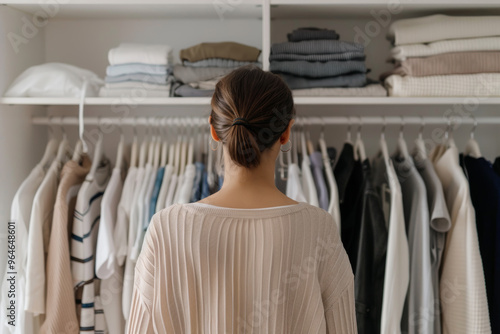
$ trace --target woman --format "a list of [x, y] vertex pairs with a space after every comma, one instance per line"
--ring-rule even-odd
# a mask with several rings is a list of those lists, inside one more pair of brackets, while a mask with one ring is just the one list
[[218, 192], [197, 203], [174, 205], [156, 214], [152, 219], [136, 268], [132, 308], [128, 326], [128, 333], [356, 333], [353, 274], [334, 222], [331, 216], [323, 210], [288, 198], [276, 188], [274, 180], [275, 162], [282, 145], [288, 144], [293, 123], [294, 107], [291, 91], [278, 76], [255, 67], [241, 67], [218, 81], [211, 103], [212, 110], [209, 120], [212, 138], [223, 151], [225, 171], [223, 187]]

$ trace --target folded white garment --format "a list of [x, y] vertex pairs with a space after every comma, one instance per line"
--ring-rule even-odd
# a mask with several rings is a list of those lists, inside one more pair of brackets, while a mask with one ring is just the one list
[[205, 90], [214, 90], [216, 85], [218, 82], [223, 76], [221, 76], [210, 80], [200, 81], [193, 82], [189, 83], [189, 87], [190, 86], [193, 88]]
[[419, 77], [392, 75], [387, 78], [384, 82], [390, 96], [407, 97], [477, 97], [500, 96], [500, 74], [496, 73], [482, 73], [480, 74], [456, 75], [447, 75]]
[[485, 38], [478, 38], [462, 39], [439, 41], [426, 44], [416, 44], [397, 46], [391, 49], [391, 56], [393, 60], [399, 61], [403, 61], [407, 58], [412, 57], [425, 57], [439, 54], [455, 52], [482, 51], [496, 51], [500, 50], [500, 37], [487, 37]]
[[80, 97], [84, 82], [88, 83], [86, 92], [86, 96], [96, 96], [99, 88], [104, 82], [95, 73], [72, 65], [61, 63], [47, 63], [41, 65], [33, 66], [27, 69], [16, 78], [4, 95], [10, 97]]
[[111, 65], [106, 68], [106, 75], [111, 76], [116, 76], [134, 73], [139, 73], [155, 75], [161, 75], [170, 74], [172, 71], [172, 66], [163, 65], [155, 64], [133, 63], [124, 63], [126, 64]]
[[500, 36], [500, 16], [450, 16], [439, 14], [423, 17], [398, 20], [391, 25], [388, 32], [387, 37], [394, 45], [425, 43], [442, 40], [496, 36]]
[[138, 100], [145, 98], [152, 97], [170, 97], [170, 84], [168, 89], [154, 90], [149, 89], [127, 88], [121, 88], [113, 89], [105, 87], [102, 87], [99, 92], [99, 97], [120, 97], [133, 99]]
[[292, 90], [293, 97], [319, 96], [368, 96], [372, 97], [381, 96], [387, 96], [387, 92], [385, 88], [380, 84], [370, 84], [363, 87], [351, 87], [343, 88], [345, 87], [333, 88], [321, 88], [299, 89]]
[[133, 89], [138, 89], [159, 90], [167, 90], [171, 89], [169, 84], [165, 85], [160, 85], [147, 83], [143, 82], [127, 81], [125, 82], [107, 83], [103, 86], [109, 89], [120, 89], [124, 88]]
[[151, 64], [166, 65], [173, 62], [172, 53], [172, 48], [168, 45], [123, 43], [116, 48], [111, 49], [108, 54], [108, 58], [110, 65], [114, 65], [130, 63], [138, 63]]

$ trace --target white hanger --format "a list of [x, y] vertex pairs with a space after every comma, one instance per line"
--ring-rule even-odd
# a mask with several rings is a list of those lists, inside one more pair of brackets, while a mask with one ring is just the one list
[[184, 120], [180, 123], [182, 124], [182, 128], [183, 134], [181, 142], [180, 159], [180, 166], [179, 175], [183, 174], [185, 170], [187, 160], [188, 146], [186, 133], [187, 129]]
[[167, 136], [168, 132], [166, 129], [166, 118], [163, 118], [162, 122], [163, 124], [162, 129], [161, 127], [163, 134], [163, 139], [161, 151], [161, 157], [160, 166], [161, 166], [165, 167], [167, 163], [168, 153], [168, 143]]
[[[59, 146], [57, 140], [55, 139], [54, 132], [52, 126], [53, 125], [50, 125], [49, 130], [49, 141], [48, 141], [43, 155], [42, 158], [39, 163], [40, 166], [47, 166], [53, 160], [57, 153], [58, 147]], [[49, 124], [51, 124], [51, 116], [50, 115], [49, 120]]]
[[302, 129], [301, 136], [301, 149], [302, 151], [303, 159], [308, 155], [306, 139], [304, 131], [303, 130], [305, 129]]
[[355, 159], [360, 161], [362, 162], [366, 160], [366, 153], [364, 143], [361, 137], [362, 120], [360, 116], [358, 128], [356, 141], [354, 147], [354, 153]]
[[101, 163], [101, 161], [103, 157], [103, 135], [101, 129], [101, 123], [99, 118], [98, 125], [98, 130], [99, 136], [95, 146], [93, 160], [91, 166], [91, 168], [87, 176], [88, 179], [93, 179], [97, 170], [97, 169]]
[[348, 125], [347, 132], [346, 143], [352, 143], [351, 126], [351, 119], [350, 117], [346, 118], [348, 119]]
[[155, 137], [153, 132], [154, 130], [154, 123], [152, 119], [149, 121], [152, 123], [150, 129], [150, 138], [148, 150], [147, 164], [152, 165], [153, 165], [154, 160], [154, 156], [156, 141], [156, 137]]
[[121, 169], [122, 167], [123, 161], [122, 163], [124, 153], [125, 139], [124, 137], [122, 124], [120, 118], [120, 123], [119, 127], [120, 133], [120, 140], [118, 146], [116, 159], [115, 168]]
[[88, 146], [84, 139], [84, 106], [87, 89], [88, 85], [88, 80], [84, 79], [80, 97], [79, 110], [79, 136], [82, 146], [82, 152], [84, 153], [88, 153]]
[[295, 129], [292, 131], [296, 133], [295, 134], [292, 139], [293, 139], [291, 155], [292, 159], [291, 162], [295, 164], [298, 164], [298, 138], [299, 134], [297, 129]]
[[397, 143], [396, 150], [396, 154], [400, 156], [401, 157], [408, 158], [409, 156], [407, 145], [403, 135], [404, 125], [404, 119], [405, 118], [401, 117], [401, 123], [399, 137]]
[[[154, 150], [154, 155], [153, 164], [154, 168], [158, 168], [160, 164], [161, 152], [161, 148], [162, 144], [161, 137], [160, 126], [157, 126], [156, 128], [157, 132]], [[160, 121], [156, 124], [160, 124], [162, 122]]]
[[388, 149], [385, 137], [385, 132], [386, 124], [385, 115], [383, 118], [383, 125], [381, 133], [379, 145], [380, 145], [380, 150], [382, 154], [384, 160], [386, 164], [386, 166], [389, 166], [390, 160], [389, 156]]
[[427, 157], [427, 152], [425, 147], [425, 143], [423, 139], [423, 132], [425, 124], [424, 119], [425, 118], [421, 117], [421, 125], [419, 131], [418, 137], [415, 141], [415, 150], [414, 148], [415, 155], [417, 155], [420, 159], [425, 160]]
[[139, 152], [139, 167], [142, 168], [145, 166], [146, 162], [147, 155], [148, 151], [149, 144], [148, 143], [148, 136], [149, 128], [146, 124], [146, 133], [141, 144]]
[[[187, 153], [187, 165], [189, 165], [193, 164], [194, 156], [194, 138], [195, 134], [194, 131], [190, 131], [193, 133], [190, 133], [189, 137], [189, 141]], [[194, 125], [190, 128], [193, 128], [190, 130], [194, 130]], [[194, 124], [194, 119], [193, 122]]]
[[472, 115], [474, 122], [474, 124], [472, 129], [470, 133], [470, 138], [466, 146], [464, 153], [466, 156], [470, 156], [475, 158], [479, 158], [482, 156], [480, 150], [478, 142], [475, 139], [475, 130], [477, 126], [477, 120]]
[[137, 132], [136, 125], [136, 118], [134, 118], [133, 127], [133, 140], [131, 150], [131, 157], [130, 166], [133, 167], [137, 167], [138, 144]]
[[315, 152], [314, 146], [311, 139], [310, 134], [309, 128], [309, 124], [308, 124], [306, 129], [304, 130], [308, 131], [306, 133], [306, 142], [309, 155], [310, 155]]
[[66, 162], [67, 159], [71, 156], [70, 154], [71, 148], [68, 141], [66, 132], [63, 125], [63, 117], [61, 117], [60, 129], [61, 129], [62, 136], [62, 140], [59, 145], [59, 148], [58, 148], [56, 160], [62, 163]]
[[[174, 168], [176, 175], [180, 175], [181, 169], [180, 171], [181, 147], [182, 144], [181, 139], [181, 135], [180, 132], [177, 136], [177, 140], [175, 144], [175, 149], [174, 164]], [[178, 126], [180, 125], [178, 124], [177, 124]]]

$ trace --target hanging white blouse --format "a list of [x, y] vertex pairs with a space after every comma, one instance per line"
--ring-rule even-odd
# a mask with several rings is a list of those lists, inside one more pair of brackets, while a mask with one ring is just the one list
[[440, 282], [443, 334], [462, 333], [487, 333], [491, 332], [482, 261], [480, 255], [474, 208], [471, 201], [468, 182], [459, 164], [457, 148], [452, 144], [444, 153], [442, 147], [437, 147], [431, 156], [436, 172], [442, 183], [452, 224], [447, 236], [443, 258]]
[[306, 153], [304, 154], [302, 160], [302, 188], [305, 197], [308, 203], [314, 206], [319, 207], [319, 202], [317, 193], [310, 165], [310, 160]]
[[296, 201], [301, 202], [307, 202], [302, 189], [300, 174], [300, 170], [297, 164], [291, 163], [288, 167], [288, 172], [286, 188], [286, 195], [290, 198]]
[[[2, 269], [4, 274], [1, 284], [2, 293], [0, 299], [1, 310], [0, 311], [1, 318], [0, 333], [32, 334], [36, 329], [33, 314], [24, 310], [26, 276], [25, 276], [27, 252], [28, 234], [33, 202], [36, 192], [44, 178], [47, 166], [43, 166], [38, 164], [30, 173], [18, 189], [14, 197], [11, 208], [11, 217], [10, 221], [15, 223], [15, 265], [13, 269], [8, 266], [6, 252], [2, 256], [4, 260]], [[7, 322], [11, 320], [8, 316], [7, 309], [10, 305], [10, 300], [14, 300], [16, 305], [15, 316], [15, 327], [10, 326]], [[15, 284], [15, 288], [16, 294], [14, 298], [9, 298], [6, 292], [10, 290], [10, 281], [7, 281], [12, 271], [16, 271]], [[8, 227], [4, 224], [6, 233]], [[5, 247], [4, 252], [8, 251]]]
[[173, 173], [174, 167], [174, 166], [170, 164], [166, 164], [164, 174], [158, 197], [156, 208], [156, 213], [164, 208], [165, 208], [165, 204], [168, 193], [170, 181]]

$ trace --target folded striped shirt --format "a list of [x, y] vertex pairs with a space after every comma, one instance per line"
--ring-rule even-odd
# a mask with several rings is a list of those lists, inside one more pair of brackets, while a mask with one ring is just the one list
[[179, 65], [174, 66], [174, 77], [179, 81], [184, 83], [188, 83], [200, 81], [210, 80], [217, 77], [223, 76], [229, 73], [234, 70], [233, 68], [213, 67], [191, 67]]
[[388, 32], [387, 37], [394, 45], [399, 45], [421, 43], [427, 43], [435, 41], [446, 40], [470, 38], [476, 38], [500, 35], [500, 16], [452, 16], [438, 14], [430, 16], [398, 20], [391, 25]]
[[420, 58], [410, 58], [403, 61], [394, 69], [381, 75], [381, 80], [393, 74], [404, 76], [429, 76], [440, 75], [463, 74], [492, 73], [500, 73], [500, 52], [496, 51], [485, 51], [483, 52], [465, 52], [449, 53]]
[[106, 68], [106, 75], [111, 76], [115, 76], [127, 74], [140, 73], [156, 75], [163, 75], [172, 73], [172, 65], [158, 65], [139, 63], [125, 63], [127, 64], [111, 65]]
[[366, 74], [364, 73], [356, 73], [348, 75], [336, 76], [335, 77], [319, 78], [313, 79], [295, 76], [281, 73], [279, 74], [288, 85], [290, 89], [304, 89], [309, 88], [332, 87], [362, 87], [366, 85], [367, 81]]
[[131, 74], [127, 74], [116, 76], [105, 76], [105, 82], [108, 83], [122, 82], [131, 81], [143, 82], [162, 85], [167, 85], [172, 78], [171, 76], [165, 74], [161, 75], [144, 74], [138, 73]]
[[173, 89], [174, 91], [174, 96], [185, 97], [210, 97], [214, 94], [214, 90], [207, 90], [194, 88], [189, 85], [185, 84], [181, 85], [180, 84], [176, 84]]
[[312, 40], [310, 41], [292, 42], [276, 43], [271, 46], [271, 54], [291, 53], [294, 54], [306, 54], [304, 55], [317, 54], [342, 53], [349, 52], [364, 52], [364, 46], [361, 44], [342, 41], [334, 40]]
[[287, 34], [288, 42], [296, 42], [306, 40], [339, 40], [339, 35], [333, 30], [316, 28], [312, 27], [306, 28], [300, 28], [292, 31], [292, 33]]
[[439, 41], [426, 44], [415, 44], [398, 46], [391, 49], [391, 58], [398, 61], [404, 60], [411, 57], [425, 57], [438, 54], [457, 52], [476, 51], [500, 51], [500, 37], [487, 37], [485, 38], [479, 38], [463, 39]]
[[500, 74], [494, 73], [483, 73], [481, 74], [453, 75], [448, 75], [419, 77], [392, 75], [387, 78], [384, 82], [390, 96], [407, 97], [477, 97], [500, 96]]
[[323, 62], [335, 60], [364, 60], [366, 55], [362, 52], [345, 52], [343, 53], [317, 54], [308, 54], [308, 55], [288, 53], [270, 54], [269, 59], [271, 61], [301, 60], [306, 61], [316, 61]]
[[208, 58], [210, 59], [205, 59], [193, 62], [191, 62], [186, 60], [182, 61], [184, 66], [193, 67], [215, 67], [230, 68], [234, 68], [243, 66], [248, 65], [254, 65], [258, 67], [262, 66], [260, 62], [240, 61], [231, 59], [221, 58]]
[[369, 84], [363, 87], [346, 87], [334, 88], [320, 88], [300, 89], [296, 89], [292, 90], [293, 97], [319, 96], [368, 96], [372, 97], [383, 96], [387, 96], [387, 92], [385, 88], [380, 84]]
[[314, 78], [319, 78], [336, 76], [355, 72], [364, 73], [366, 72], [365, 61], [338, 61], [318, 62], [296, 61], [274, 61], [270, 63], [270, 71], [290, 74], [300, 76]]

